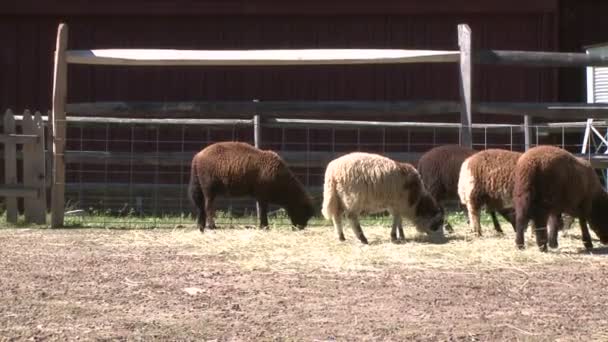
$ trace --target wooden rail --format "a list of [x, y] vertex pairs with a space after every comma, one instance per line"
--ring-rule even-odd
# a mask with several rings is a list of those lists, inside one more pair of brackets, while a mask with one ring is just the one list
[[328, 65], [371, 64], [418, 63], [442, 63], [458, 61], [459, 55], [458, 51], [410, 50], [384, 49], [316, 49], [294, 50], [185, 50], [160, 49], [99, 49], [95, 50], [69, 50], [66, 54], [67, 62], [73, 64], [101, 65], [144, 66], [270, 66], [293, 65]]

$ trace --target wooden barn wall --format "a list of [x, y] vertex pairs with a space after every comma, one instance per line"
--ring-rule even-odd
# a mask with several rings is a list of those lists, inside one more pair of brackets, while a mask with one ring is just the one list
[[[14, 15], [0, 16], [0, 35], [3, 39], [0, 55], [2, 66], [0, 109], [50, 109], [52, 61], [56, 28], [61, 18], [70, 24], [69, 48], [135, 48], [232, 49], [294, 48], [388, 48], [457, 49], [456, 24], [466, 22], [472, 26], [476, 47], [507, 49], [556, 50], [554, 14], [544, 13], [482, 14], [353, 15], [343, 16], [322, 15], [194, 16], [75, 16], [69, 17]], [[135, 67], [130, 68], [69, 66], [69, 102], [122, 100], [133, 101], [296, 100], [414, 100], [431, 99], [458, 100], [457, 69], [455, 65], [418, 65], [290, 67], [243, 67], [175, 68]], [[557, 96], [555, 72], [549, 69], [533, 69], [506, 67], [479, 67], [475, 74], [475, 99], [485, 101], [525, 101], [554, 100]]]
[[[560, 9], [559, 31], [560, 41], [560, 50], [565, 51], [584, 51], [585, 46], [608, 42], [608, 20], [605, 19], [608, 12], [608, 2], [599, 0], [563, 0]], [[559, 98], [564, 101], [586, 101], [586, 87], [585, 72], [584, 68], [577, 69], [573, 68], [569, 68], [560, 70], [559, 79]]]

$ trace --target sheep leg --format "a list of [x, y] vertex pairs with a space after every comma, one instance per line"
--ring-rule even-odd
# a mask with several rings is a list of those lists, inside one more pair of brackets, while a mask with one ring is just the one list
[[521, 195], [521, 196], [514, 198], [515, 210], [515, 217], [516, 237], [515, 241], [517, 248], [521, 250], [525, 248], [525, 239], [524, 234], [530, 219], [530, 195]]
[[537, 245], [542, 253], [547, 251], [547, 226], [548, 216], [545, 211], [541, 209], [537, 209], [537, 211], [534, 216], [533, 220], [535, 228], [536, 234], [536, 239]]
[[558, 231], [561, 230], [561, 226], [563, 225], [563, 221], [561, 219], [561, 215], [550, 214], [548, 221], [548, 231], [549, 233], [548, 244], [550, 248], [557, 248], [558, 246]]
[[583, 243], [585, 247], [585, 248], [589, 250], [593, 248], [593, 246], [590, 234], [588, 228], [586, 219], [579, 217], [579, 224], [581, 228], [582, 238]]
[[468, 202], [467, 205], [468, 214], [470, 221], [470, 226], [472, 231], [479, 237], [482, 235], [479, 214], [479, 208], [475, 206], [474, 206], [472, 202]]
[[504, 209], [498, 210], [498, 213], [506, 220], [512, 225], [514, 231], [516, 231], [515, 212], [513, 208], [506, 208], [508, 209]]
[[214, 198], [213, 197], [209, 195], [205, 195], [205, 210], [207, 214], [207, 228], [210, 229], [216, 229], [217, 227], [215, 223], [214, 216], [215, 218], [215, 211], [213, 207], [213, 202]]
[[342, 225], [342, 216], [338, 214], [339, 215], [332, 216], [332, 221], [339, 239], [339, 241], [345, 241], [345, 238]]
[[400, 216], [395, 214], [393, 214], [393, 222], [391, 230], [391, 242], [396, 243], [398, 243], [405, 240], [402, 225], [402, 220]]
[[269, 227], [268, 216], [268, 203], [264, 201], [258, 201], [260, 212], [259, 211], [260, 217], [259, 216], [260, 224], [260, 229], [264, 229]]
[[360, 225], [360, 223], [357, 216], [355, 215], [350, 214], [349, 217], [352, 229], [356, 237], [364, 244], [368, 244], [368, 241], [364, 234]]
[[497, 218], [496, 213], [494, 210], [490, 210], [489, 212], [493, 222], [494, 228], [497, 233], [501, 235], [505, 234], [504, 233], [502, 230]]

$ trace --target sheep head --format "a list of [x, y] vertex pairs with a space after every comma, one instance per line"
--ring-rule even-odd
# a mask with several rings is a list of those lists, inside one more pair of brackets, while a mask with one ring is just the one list
[[597, 194], [593, 200], [591, 214], [588, 220], [591, 228], [603, 244], [608, 244], [608, 194], [602, 190]]

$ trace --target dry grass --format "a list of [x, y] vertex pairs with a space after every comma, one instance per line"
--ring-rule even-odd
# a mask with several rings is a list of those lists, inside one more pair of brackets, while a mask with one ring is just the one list
[[407, 241], [402, 244], [391, 244], [388, 226], [363, 227], [370, 244], [362, 246], [346, 226], [347, 242], [339, 242], [331, 226], [314, 227], [301, 231], [292, 231], [284, 229], [261, 230], [240, 228], [211, 230], [203, 234], [191, 227], [168, 230], [134, 230], [124, 231], [120, 239], [110, 239], [107, 243], [145, 246], [150, 245], [166, 246], [177, 249], [178, 254], [209, 256], [219, 256], [244, 269], [289, 272], [302, 272], [325, 271], [336, 272], [377, 271], [396, 266], [405, 266], [409, 268], [433, 268], [445, 270], [511, 268], [516, 272], [523, 272], [520, 268], [551, 263], [578, 263], [599, 266], [607, 262], [605, 257], [597, 255], [606, 252], [596, 240], [596, 253], [587, 253], [582, 245], [577, 224], [572, 229], [560, 234], [560, 248], [546, 253], [539, 252], [530, 233], [526, 233], [527, 249], [521, 252], [514, 247], [514, 233], [507, 227], [505, 236], [499, 236], [486, 225], [485, 237], [475, 238], [465, 225], [459, 224], [456, 228], [456, 232], [446, 237], [430, 237], [416, 233], [412, 227], [405, 227]]

